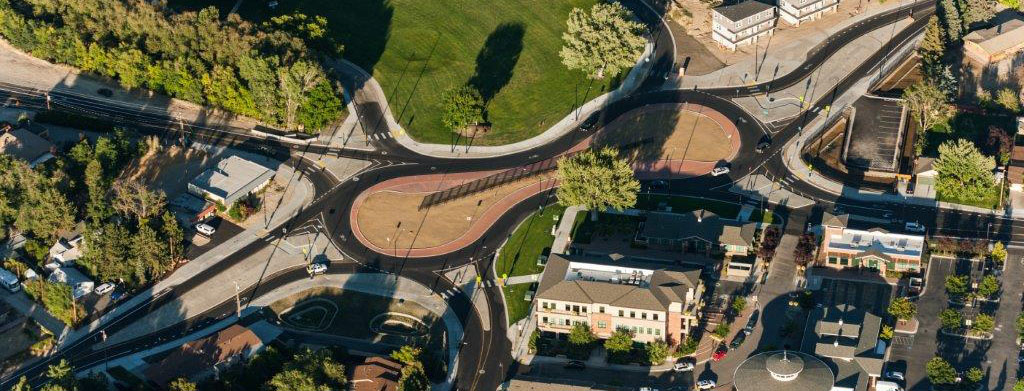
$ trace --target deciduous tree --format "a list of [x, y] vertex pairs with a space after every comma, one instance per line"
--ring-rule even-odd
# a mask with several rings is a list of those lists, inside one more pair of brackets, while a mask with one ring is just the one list
[[625, 330], [620, 329], [615, 331], [610, 337], [605, 340], [604, 346], [607, 351], [614, 353], [627, 353], [632, 349], [633, 345], [632, 334]]
[[1017, 113], [1021, 111], [1021, 100], [1018, 93], [1009, 88], [1002, 88], [997, 92], [995, 100], [1001, 106], [1012, 113]]
[[468, 126], [478, 124], [484, 122], [484, 100], [478, 90], [468, 85], [465, 85], [460, 87], [451, 89], [445, 92], [443, 99], [442, 123], [451, 131], [456, 132]]
[[963, 318], [962, 314], [958, 311], [951, 308], [947, 308], [939, 313], [940, 322], [943, 328], [949, 330], [956, 330], [960, 328], [963, 324]]
[[667, 343], [660, 339], [655, 339], [657, 340], [645, 344], [645, 351], [648, 361], [651, 365], [657, 365], [663, 363], [668, 358], [669, 352], [669, 347]]
[[905, 297], [900, 297], [890, 302], [887, 312], [902, 322], [913, 319], [917, 312], [917, 308], [915, 304]]
[[567, 158], [562, 158], [558, 163], [558, 176], [561, 182], [557, 192], [559, 203], [566, 206], [580, 205], [592, 211], [592, 215], [596, 217], [596, 212], [609, 208], [620, 210], [634, 206], [640, 185], [634, 176], [633, 170], [625, 159], [620, 158], [617, 151], [611, 148], [604, 148], [597, 151], [586, 150]]
[[1005, 246], [1000, 242], [995, 242], [990, 253], [990, 256], [993, 261], [1000, 263], [1004, 262], [1007, 258], [1007, 252]]
[[570, 344], [581, 347], [590, 345], [597, 339], [586, 324], [579, 323], [574, 325], [569, 334], [568, 340]]
[[977, 292], [978, 295], [984, 298], [989, 298], [998, 293], [1001, 288], [1001, 285], [995, 276], [987, 275], [978, 283]]
[[903, 100], [912, 117], [918, 124], [920, 132], [924, 132], [930, 129], [934, 126], [948, 119], [952, 114], [952, 110], [947, 101], [946, 95], [933, 84], [926, 81], [919, 81], [906, 89], [903, 93]]
[[955, 382], [957, 375], [955, 370], [950, 363], [940, 357], [935, 357], [926, 363], [926, 372], [932, 384], [951, 384]]
[[564, 65], [571, 69], [584, 71], [590, 78], [601, 79], [608, 75], [614, 75], [632, 66], [643, 52], [646, 40], [641, 36], [643, 25], [633, 20], [628, 10], [617, 2], [594, 4], [589, 14], [582, 9], [574, 8], [571, 12], [567, 23], [568, 27], [563, 36], [563, 46], [559, 54]]
[[800, 266], [805, 266], [812, 262], [814, 258], [817, 245], [815, 235], [811, 233], [804, 233], [800, 238], [797, 244], [794, 248], [794, 262]]
[[992, 331], [995, 327], [995, 323], [993, 317], [989, 315], [985, 314], [977, 314], [973, 320], [971, 325], [971, 329], [976, 332], [988, 333]]
[[955, 296], [961, 296], [967, 293], [968, 287], [968, 276], [964, 275], [950, 275], [946, 277], [945, 284], [945, 288], [948, 295]]
[[198, 386], [194, 383], [184, 378], [178, 378], [171, 382], [168, 386], [169, 391], [196, 391]]

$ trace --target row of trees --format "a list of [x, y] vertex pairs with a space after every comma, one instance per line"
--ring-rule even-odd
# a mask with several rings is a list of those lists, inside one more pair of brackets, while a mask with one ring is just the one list
[[290, 128], [320, 129], [341, 115], [341, 102], [338, 92], [311, 47], [327, 51], [319, 53], [325, 56], [340, 55], [341, 48], [327, 38], [326, 20], [298, 14], [278, 17], [258, 26], [244, 21], [234, 14], [221, 22], [217, 8], [210, 7], [197, 12], [174, 14], [160, 5], [164, 2], [87, 0], [0, 0], [0, 34], [15, 46], [40, 58], [77, 67], [83, 70], [118, 79], [126, 89], [146, 88], [177, 98], [212, 106]]
[[965, 382], [967, 386], [977, 387], [984, 378], [985, 374], [981, 368], [977, 367], [973, 367], [964, 372], [962, 379], [955, 368], [947, 361], [940, 357], [934, 357], [926, 363], [926, 373], [930, 381], [934, 385], [951, 385], [960, 382]]

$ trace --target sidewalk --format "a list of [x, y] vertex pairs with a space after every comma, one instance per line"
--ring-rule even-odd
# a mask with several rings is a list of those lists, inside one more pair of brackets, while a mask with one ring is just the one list
[[[643, 54], [637, 61], [618, 89], [600, 96], [584, 104], [578, 111], [574, 111], [541, 134], [516, 143], [499, 146], [474, 146], [470, 148], [457, 148], [453, 151], [452, 146], [447, 144], [430, 144], [418, 142], [412, 139], [394, 119], [382, 87], [365, 71], [345, 60], [337, 60], [332, 66], [342, 77], [350, 79], [345, 82], [346, 86], [354, 86], [354, 98], [363, 102], [377, 102], [384, 111], [385, 124], [391, 136], [404, 147], [423, 155], [445, 158], [474, 158], [506, 155], [545, 145], [575, 129], [577, 124], [587, 118], [591, 114], [602, 109], [611, 103], [627, 96], [638, 88], [654, 63], [643, 61], [653, 52], [653, 45], [648, 43]], [[349, 117], [358, 117], [360, 113], [352, 112]]]

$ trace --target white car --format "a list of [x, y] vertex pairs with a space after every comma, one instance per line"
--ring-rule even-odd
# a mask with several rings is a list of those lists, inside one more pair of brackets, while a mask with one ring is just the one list
[[693, 371], [694, 367], [693, 363], [687, 362], [678, 362], [674, 364], [673, 368], [675, 371], [682, 372]]
[[641, 391], [660, 391], [656, 388], [646, 387], [642, 387], [638, 390]]
[[914, 221], [915, 222], [909, 222], [905, 223], [905, 229], [910, 232], [913, 232], [922, 233], [926, 231], [926, 228], [918, 222]]
[[97, 295], [103, 295], [114, 290], [116, 284], [112, 283], [104, 283], [97, 287], [94, 291]]
[[713, 176], [718, 176], [729, 173], [730, 171], [729, 167], [725, 166], [718, 166], [720, 167], [715, 167], [711, 172], [712, 177]]
[[885, 373], [885, 378], [888, 379], [893, 380], [904, 381], [905, 379], [904, 375], [902, 372], [898, 371], [890, 371]]
[[200, 233], [207, 236], [212, 235], [215, 231], [215, 229], [211, 226], [207, 224], [203, 223], [199, 223], [195, 225], [195, 229]]
[[320, 263], [314, 263], [307, 266], [307, 272], [311, 275], [315, 275], [322, 274], [326, 273], [327, 269], [327, 265]]
[[696, 383], [697, 389], [702, 390], [707, 390], [716, 388], [716, 384], [714, 380], [701, 380]]

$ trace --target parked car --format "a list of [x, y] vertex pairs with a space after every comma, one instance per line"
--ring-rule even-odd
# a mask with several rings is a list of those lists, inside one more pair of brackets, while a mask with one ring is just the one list
[[924, 284], [922, 278], [916, 277], [910, 277], [909, 280], [909, 291], [915, 294], [919, 294], [923, 289]]
[[107, 88], [101, 88], [97, 90], [97, 93], [102, 96], [107, 98], [112, 97], [113, 93], [113, 91]]
[[725, 358], [728, 352], [728, 347], [723, 343], [719, 345], [719, 346], [714, 353], [712, 357], [712, 360], [716, 362], [721, 360]]
[[712, 177], [713, 176], [718, 176], [729, 173], [730, 171], [729, 167], [727, 166], [719, 166], [714, 168], [711, 172]]
[[884, 375], [885, 378], [890, 380], [894, 380], [903, 381], [905, 380], [904, 374], [902, 372], [898, 371], [887, 371]]
[[307, 272], [311, 275], [317, 275], [326, 273], [327, 269], [327, 265], [320, 263], [313, 263], [307, 266]]
[[638, 390], [641, 391], [660, 391], [656, 388], [648, 387], [642, 387]]
[[903, 391], [903, 388], [897, 384], [893, 382], [887, 381], [877, 381], [875, 385], [875, 391]]
[[916, 221], [912, 221], [914, 222], [909, 222], [905, 223], [905, 229], [910, 232], [922, 233], [926, 231], [926, 228], [918, 222]]
[[707, 390], [716, 388], [716, 384], [714, 380], [701, 380], [696, 383], [696, 385], [698, 390]]
[[691, 360], [685, 358], [681, 359], [674, 364], [673, 369], [678, 372], [685, 372], [694, 370], [695, 366]]
[[746, 325], [743, 330], [744, 333], [748, 335], [752, 333], [757, 324], [759, 315], [759, 310], [755, 309], [751, 314]]
[[108, 283], [101, 284], [101, 285], [96, 288], [95, 288], [94, 292], [98, 295], [103, 295], [114, 290], [116, 284], [112, 283], [108, 282]]
[[742, 332], [736, 335], [729, 345], [731, 349], [735, 349], [741, 346], [745, 341], [747, 334]]
[[204, 235], [208, 236], [212, 235], [215, 231], [215, 229], [211, 226], [207, 224], [203, 223], [199, 223], [195, 225], [195, 229], [200, 233]]
[[581, 370], [586, 369], [586, 365], [583, 361], [573, 360], [565, 364], [564, 368], [566, 369]]

